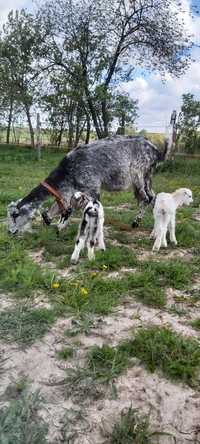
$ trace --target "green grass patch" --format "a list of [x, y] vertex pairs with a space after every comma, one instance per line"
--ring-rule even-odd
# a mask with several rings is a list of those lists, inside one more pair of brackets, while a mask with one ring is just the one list
[[162, 287], [168, 286], [176, 289], [180, 289], [185, 287], [186, 285], [191, 284], [192, 278], [194, 271], [193, 267], [179, 260], [169, 260], [165, 261], [163, 260], [161, 261], [146, 261], [141, 264], [142, 268], [150, 276], [151, 274], [153, 282], [154, 281], [158, 283], [156, 284]]
[[163, 289], [155, 287], [156, 288], [148, 287], [143, 287], [138, 289], [137, 290], [136, 288], [135, 293], [137, 300], [148, 306], [154, 307], [157, 308], [161, 308], [165, 306], [166, 304], [166, 295]]
[[145, 365], [149, 371], [153, 372], [157, 369], [160, 369], [164, 375], [171, 379], [184, 382], [192, 386], [197, 383], [198, 373], [200, 369], [200, 345], [196, 340], [184, 337], [164, 327], [152, 327], [145, 329], [141, 329], [136, 335], [134, 340], [129, 344], [131, 353], [139, 358]]
[[42, 407], [43, 403], [38, 391], [32, 394], [24, 393], [16, 400], [12, 400], [8, 406], [1, 408], [0, 413], [0, 442], [3, 444], [23, 444], [27, 443], [36, 444], [48, 444], [47, 435], [48, 431], [48, 427], [47, 425], [38, 414], [38, 410]]
[[115, 247], [107, 244], [107, 248], [105, 252], [101, 251], [97, 251], [95, 256], [96, 256], [94, 261], [86, 261], [84, 265], [87, 268], [99, 270], [117, 270], [123, 267], [135, 267], [138, 262], [134, 253], [129, 249], [125, 247]]
[[127, 368], [135, 364], [132, 358], [139, 358], [149, 371], [161, 370], [165, 376], [171, 379], [184, 382], [192, 386], [198, 384], [198, 375], [200, 368], [200, 346], [198, 341], [184, 337], [166, 328], [154, 326], [146, 329], [142, 329], [137, 332], [135, 338], [123, 342], [116, 347], [111, 347], [107, 345], [100, 347], [96, 346], [91, 348], [88, 354], [88, 367], [94, 378], [102, 382], [107, 382], [119, 375]]
[[21, 344], [28, 345], [33, 343], [45, 335], [53, 324], [55, 322], [56, 318], [54, 311], [46, 309], [32, 309], [24, 307], [15, 307], [17, 308], [4, 311], [0, 312], [0, 335], [2, 340], [9, 341], [15, 341]]
[[124, 351], [120, 351], [117, 347], [115, 348], [108, 345], [104, 345], [101, 347], [95, 346], [91, 348], [88, 354], [88, 367], [92, 374], [94, 378], [101, 382], [107, 382], [113, 379], [122, 373], [122, 371], [128, 367], [129, 357]]
[[176, 231], [176, 235], [179, 246], [188, 248], [191, 247], [196, 247], [196, 245], [200, 243], [200, 229], [199, 222], [192, 221], [190, 217], [190, 220], [188, 220], [184, 221], [179, 224], [177, 224]]

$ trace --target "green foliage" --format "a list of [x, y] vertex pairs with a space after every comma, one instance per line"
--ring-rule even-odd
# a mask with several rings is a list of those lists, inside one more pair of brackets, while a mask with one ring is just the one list
[[131, 99], [128, 95], [129, 94], [122, 94], [118, 93], [114, 98], [113, 113], [113, 117], [118, 119], [118, 134], [125, 134], [125, 129], [128, 124], [133, 124], [138, 116], [137, 112], [138, 110], [138, 101], [136, 100]]
[[186, 151], [190, 152], [194, 152], [200, 148], [200, 138], [199, 134], [200, 124], [200, 101], [194, 98], [193, 94], [187, 93], [189, 94], [183, 94], [182, 98], [182, 102], [181, 112], [178, 124], [178, 139], [184, 144]]
[[0, 440], [1, 444], [23, 444], [27, 443], [36, 444], [48, 444], [47, 437], [48, 428], [45, 422], [38, 415], [38, 411], [42, 405], [42, 400], [38, 392], [31, 394], [29, 394], [26, 392], [21, 394], [20, 398], [16, 400], [12, 400], [8, 406], [1, 408], [0, 413]]

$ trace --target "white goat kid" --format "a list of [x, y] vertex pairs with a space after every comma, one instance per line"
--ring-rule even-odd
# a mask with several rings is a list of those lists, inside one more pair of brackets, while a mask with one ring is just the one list
[[[83, 212], [82, 220], [81, 220], [75, 246], [73, 253], [71, 257], [71, 263], [75, 264], [78, 262], [81, 250], [86, 246], [88, 251], [88, 259], [91, 260], [95, 259], [94, 247], [97, 247], [98, 249], [105, 250], [104, 235], [103, 229], [104, 223], [104, 212], [102, 204], [98, 200], [94, 200], [90, 198], [87, 202]], [[77, 201], [76, 209], [79, 207], [79, 201], [82, 201], [81, 197], [85, 196], [85, 194], [80, 192], [76, 192], [73, 197], [73, 208], [75, 205], [75, 201]]]
[[166, 248], [167, 246], [167, 238], [166, 240], [167, 231], [169, 231], [170, 237], [170, 241], [176, 245], [177, 243], [175, 232], [176, 216], [176, 209], [184, 205], [189, 205], [193, 202], [192, 193], [190, 189], [185, 188], [181, 188], [170, 194], [162, 192], [157, 195], [153, 212], [154, 218], [154, 228], [152, 232], [150, 237], [155, 240], [153, 247], [153, 251], [159, 251], [160, 247], [162, 246]]

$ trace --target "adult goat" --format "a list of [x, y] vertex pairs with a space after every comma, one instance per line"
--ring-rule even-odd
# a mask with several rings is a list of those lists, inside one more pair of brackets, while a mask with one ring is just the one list
[[[167, 142], [163, 152], [159, 151], [156, 146], [142, 136], [129, 137], [127, 136], [118, 136], [96, 141], [88, 145], [83, 145], [67, 154], [59, 164], [49, 175], [44, 182], [50, 185], [53, 189], [58, 191], [67, 208], [70, 204], [70, 200], [73, 194], [78, 191], [86, 193], [94, 199], [99, 199], [101, 188], [111, 191], [116, 191], [127, 190], [131, 186], [140, 205], [140, 211], [133, 223], [138, 224], [142, 217], [144, 212], [144, 207], [154, 199], [154, 193], [151, 186], [151, 181], [153, 169], [157, 164], [165, 159], [168, 147]], [[8, 229], [12, 234], [25, 231], [34, 215], [35, 212], [50, 195], [50, 191], [41, 183], [22, 199], [11, 203], [8, 207]]]

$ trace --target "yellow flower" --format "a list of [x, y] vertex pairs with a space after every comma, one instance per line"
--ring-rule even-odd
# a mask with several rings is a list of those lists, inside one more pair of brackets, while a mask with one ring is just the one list
[[103, 264], [102, 268], [103, 270], [107, 270], [108, 268], [108, 266], [104, 264]]
[[81, 296], [83, 296], [84, 297], [88, 295], [88, 290], [86, 288], [82, 287], [81, 286], [80, 291]]
[[53, 282], [55, 283], [52, 283], [52, 288], [54, 289], [58, 289], [60, 286], [61, 285], [57, 282]]

